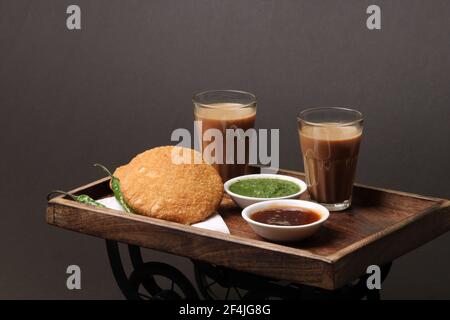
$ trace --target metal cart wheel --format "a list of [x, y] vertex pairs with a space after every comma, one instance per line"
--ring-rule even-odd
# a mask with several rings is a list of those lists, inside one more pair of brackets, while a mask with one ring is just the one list
[[288, 285], [279, 283], [279, 281], [256, 275], [206, 263], [197, 261], [193, 261], [194, 265], [195, 278], [197, 286], [200, 292], [205, 299], [218, 300], [225, 300], [238, 299], [242, 300], [271, 299], [295, 299], [297, 296], [297, 290]]
[[243, 295], [247, 292], [247, 290], [240, 288], [230, 281], [230, 276], [225, 269], [210, 264], [194, 261], [193, 260], [194, 265], [195, 281], [200, 292], [204, 299], [213, 300], [242, 299]]
[[[186, 299], [190, 300], [199, 299], [198, 295], [195, 289], [190, 282], [180, 271], [173, 267], [164, 263], [154, 262], [146, 262], [139, 268], [132, 272], [129, 279], [132, 289], [137, 292], [139, 299], [146, 300], [182, 300]], [[159, 282], [155, 279], [160, 278], [166, 281]], [[147, 285], [151, 282], [151, 286]], [[145, 293], [141, 290], [144, 289]]]
[[[199, 298], [195, 289], [187, 278], [179, 271], [175, 268], [165, 263], [153, 262], [144, 263], [141, 255], [140, 248], [135, 246], [129, 246], [130, 259], [134, 268], [129, 277], [125, 271], [119, 249], [118, 242], [107, 240], [106, 242], [108, 255], [113, 274], [118, 285], [127, 300], [145, 300], [156, 299], [160, 300], [197, 299]], [[157, 277], [165, 281], [158, 282]]]

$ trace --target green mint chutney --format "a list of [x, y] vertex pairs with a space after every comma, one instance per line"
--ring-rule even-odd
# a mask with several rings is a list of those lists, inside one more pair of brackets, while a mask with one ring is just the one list
[[264, 178], [259, 178], [255, 179], [244, 179], [236, 182], [230, 185], [229, 190], [234, 193], [240, 195], [249, 197], [260, 198], [274, 198], [288, 196], [296, 193], [300, 191], [300, 187], [295, 183], [288, 181], [280, 179]]

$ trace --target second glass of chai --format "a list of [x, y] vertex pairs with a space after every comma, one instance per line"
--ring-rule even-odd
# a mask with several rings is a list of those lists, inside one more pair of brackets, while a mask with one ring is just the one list
[[[193, 98], [195, 118], [204, 160], [209, 163], [213, 164], [221, 176], [224, 182], [230, 179], [244, 174], [249, 161], [249, 139], [242, 136], [236, 129], [241, 129], [240, 133], [254, 127], [256, 115], [256, 98], [253, 94], [246, 92], [234, 90], [212, 90], [196, 94]], [[233, 130], [237, 134], [229, 135], [233, 132], [226, 132]], [[212, 148], [212, 143], [215, 143], [215, 148]], [[220, 137], [216, 138], [218, 133], [220, 133]]]
[[363, 127], [363, 115], [358, 111], [345, 108], [329, 107], [304, 110], [298, 116], [298, 120], [300, 140], [308, 189], [311, 199], [323, 205], [331, 211], [343, 211], [351, 205], [352, 197], [352, 191], [356, 170], [357, 161]]

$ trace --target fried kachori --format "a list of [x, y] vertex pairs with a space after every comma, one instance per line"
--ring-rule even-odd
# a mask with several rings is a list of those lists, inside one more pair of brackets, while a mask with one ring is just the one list
[[137, 214], [187, 224], [191, 224], [204, 220], [217, 210], [223, 195], [223, 186], [221, 178], [213, 166], [204, 162], [201, 158], [201, 154], [194, 150], [176, 146], [164, 146], [151, 149], [140, 154], [131, 160], [129, 164], [117, 168], [113, 175], [120, 180], [121, 191], [126, 202]]

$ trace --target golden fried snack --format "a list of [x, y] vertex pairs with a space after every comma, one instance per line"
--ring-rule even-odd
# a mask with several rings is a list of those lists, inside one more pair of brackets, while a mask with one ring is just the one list
[[223, 194], [223, 186], [221, 178], [213, 166], [203, 162], [200, 153], [191, 149], [171, 146], [164, 146], [151, 149], [140, 154], [133, 158], [129, 164], [117, 168], [114, 174], [120, 181], [121, 190], [127, 204], [138, 214], [186, 224], [196, 223], [205, 219], [215, 212], [221, 201]]

